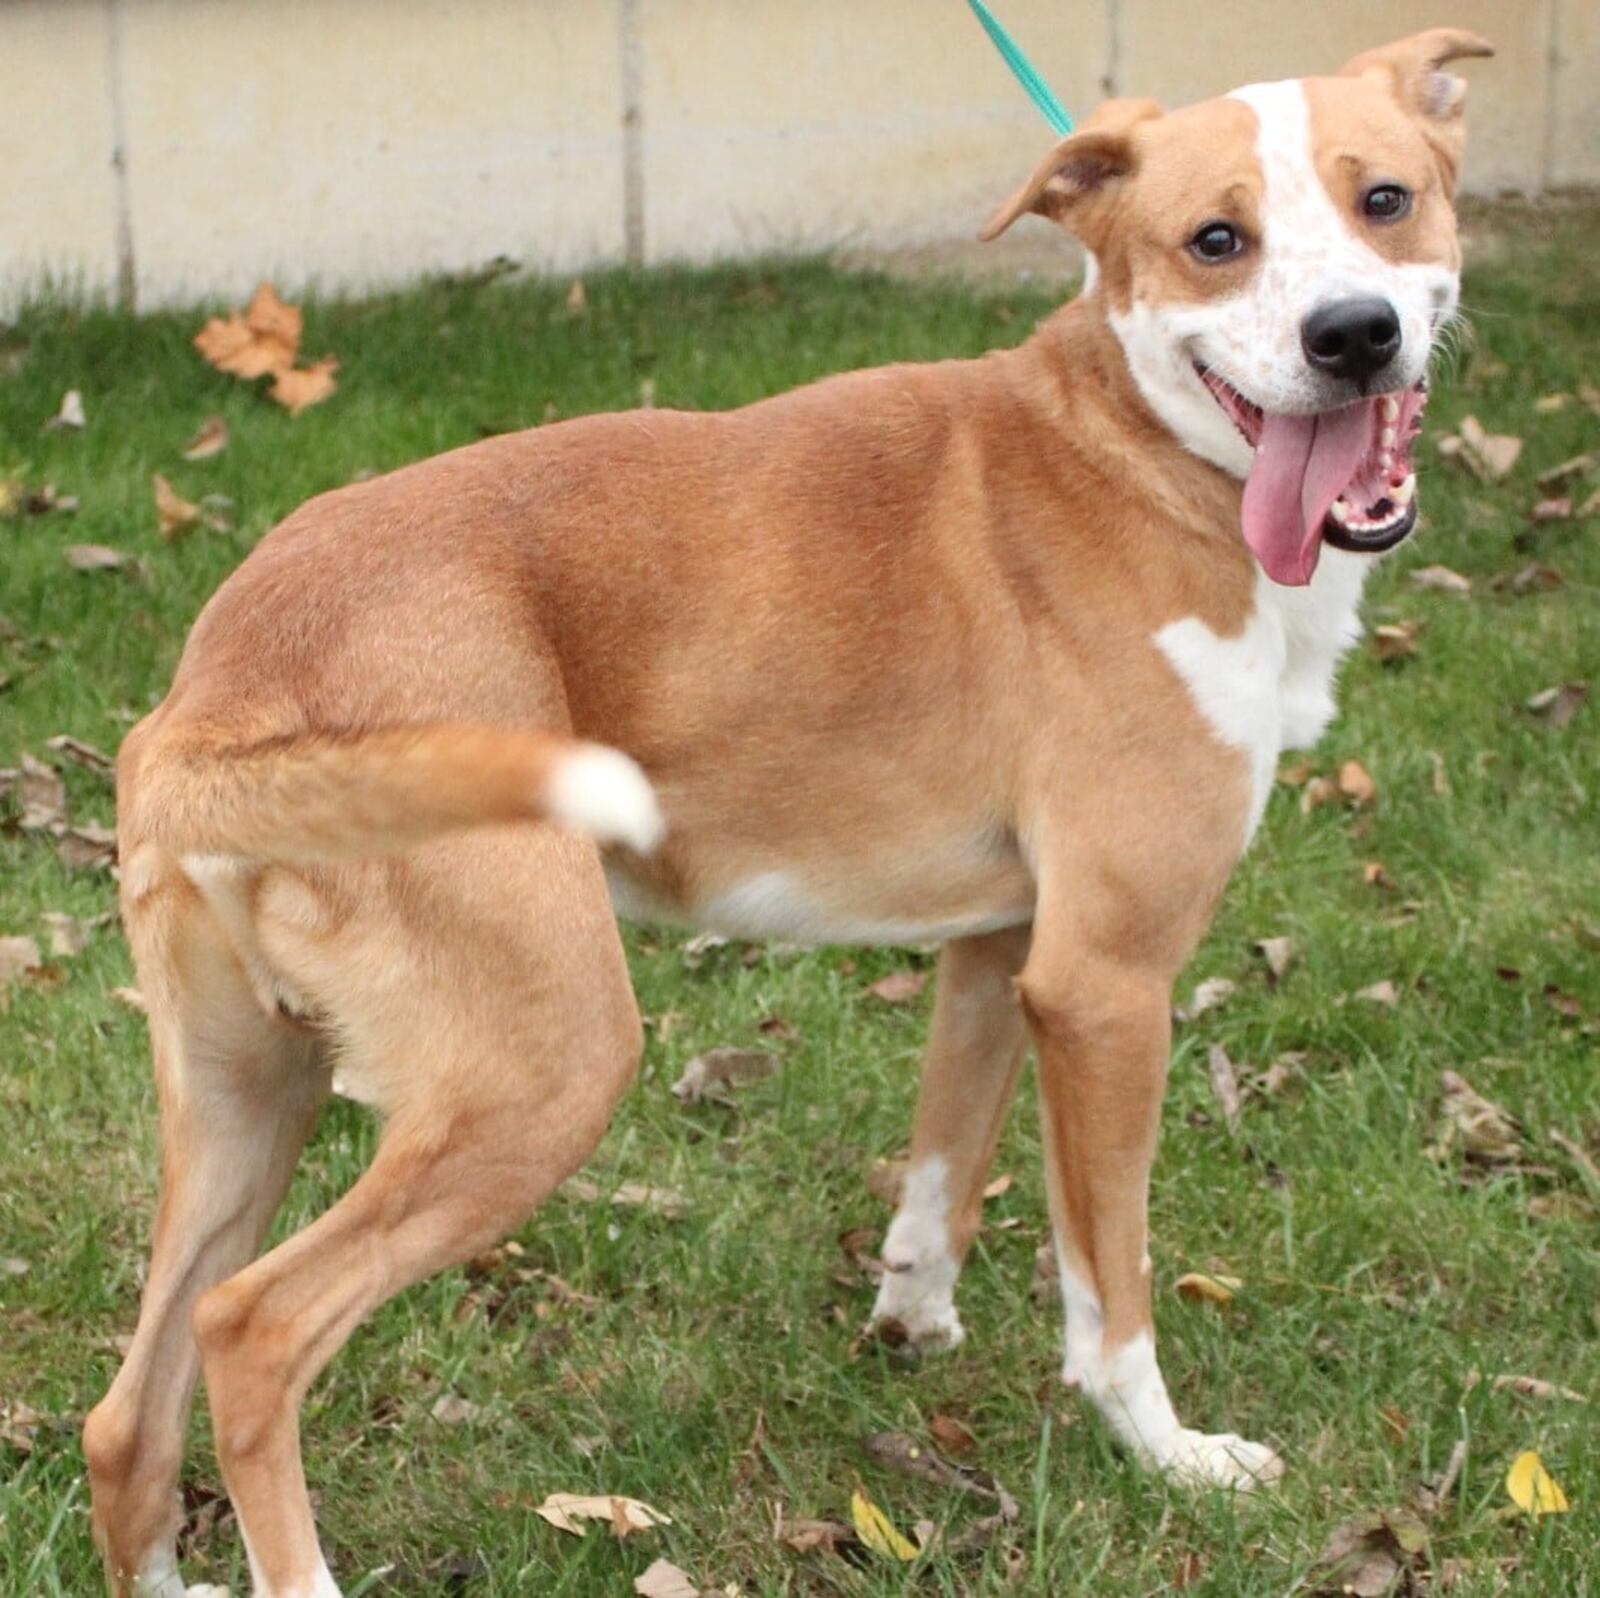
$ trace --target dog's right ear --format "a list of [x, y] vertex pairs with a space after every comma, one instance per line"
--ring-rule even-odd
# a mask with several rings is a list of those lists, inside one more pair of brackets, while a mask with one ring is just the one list
[[1139, 123], [1163, 115], [1160, 105], [1148, 100], [1117, 100], [1103, 103], [1080, 131], [1059, 143], [1039, 165], [1026, 183], [994, 213], [978, 235], [985, 243], [1003, 234], [1021, 215], [1033, 213], [1080, 232], [1079, 214], [1094, 200], [1135, 172], [1139, 160], [1132, 132]]

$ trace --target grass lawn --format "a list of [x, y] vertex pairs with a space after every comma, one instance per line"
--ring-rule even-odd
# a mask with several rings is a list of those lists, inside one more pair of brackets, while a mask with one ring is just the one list
[[[995, 1168], [1010, 1175], [962, 1282], [968, 1345], [936, 1360], [854, 1342], [873, 1290], [838, 1238], [888, 1221], [863, 1178], [907, 1138], [928, 997], [884, 1004], [866, 986], [927, 953], [729, 946], [687, 953], [678, 934], [630, 933], [638, 995], [652, 1023], [645, 1067], [588, 1175], [679, 1190], [683, 1215], [561, 1196], [518, 1235], [521, 1251], [407, 1292], [361, 1331], [307, 1401], [303, 1436], [329, 1557], [347, 1592], [621, 1594], [656, 1556], [742, 1594], [1273, 1594], [1324, 1590], [1319, 1551], [1351, 1515], [1403, 1506], [1465, 1439], [1467, 1464], [1402, 1592], [1600, 1593], [1600, 1453], [1594, 1407], [1495, 1390], [1497, 1373], [1538, 1376], [1600, 1397], [1600, 1190], [1571, 1149], [1600, 1153], [1595, 1017], [1600, 1017], [1600, 704], [1557, 726], [1524, 707], [1530, 696], [1600, 669], [1600, 520], [1530, 520], [1539, 474], [1600, 441], [1593, 407], [1536, 403], [1600, 378], [1600, 215], [1577, 209], [1503, 217], [1465, 291], [1476, 338], [1443, 376], [1429, 422], [1433, 440], [1471, 414], [1526, 445], [1506, 479], [1486, 487], [1423, 444], [1425, 529], [1372, 583], [1369, 623], [1418, 626], [1415, 654], [1386, 663], [1365, 646], [1345, 672], [1342, 716], [1312, 758], [1323, 775], [1359, 759], [1377, 784], [1374, 804], [1307, 808], [1285, 783], [1184, 984], [1229, 977], [1234, 996], [1179, 1030], [1153, 1202], [1158, 1314], [1168, 1381], [1188, 1423], [1274, 1440], [1290, 1464], [1282, 1490], [1247, 1502], [1178, 1491], [1133, 1469], [1058, 1383], [1060, 1309], [1032, 1295], [1036, 1249], [1046, 1240], [1037, 1117], [1025, 1091]], [[568, 312], [566, 282], [449, 279], [392, 296], [309, 305], [305, 351], [342, 358], [338, 396], [297, 419], [201, 363], [189, 343], [200, 313], [137, 317], [40, 303], [0, 332], [0, 476], [78, 497], [79, 508], [0, 519], [0, 766], [66, 732], [107, 750], [163, 690], [196, 609], [261, 534], [307, 495], [493, 432], [636, 402], [646, 380], [663, 406], [729, 407], [846, 366], [974, 353], [1021, 339], [1052, 301], [1040, 288], [957, 289], [793, 265], [592, 276], [584, 315]], [[154, 1106], [141, 1018], [112, 995], [132, 974], [114, 923], [0, 997], [0, 1595], [98, 1592], [78, 1431], [134, 1321], [157, 1179]], [[774, 1517], [845, 1519], [858, 1484], [906, 1529], [925, 1518], [959, 1533], [987, 1504], [879, 1465], [862, 1442], [891, 1428], [924, 1438], [935, 1414], [958, 1418], [1021, 1506], [1015, 1528], [981, 1549], [899, 1563], [793, 1551], [774, 1539]], [[64, 866], [49, 836], [18, 829], [17, 797], [0, 798], [0, 933], [45, 938], [45, 913], [96, 916], [114, 906], [110, 874]], [[202, 1404], [188, 1467], [188, 1577], [249, 1587], [237, 1529], [224, 1513]], [[1510, 1110], [1521, 1126], [1517, 1155], [1497, 1165], [1430, 1156], [1446, 1069]], [[338, 1101], [308, 1152], [279, 1230], [297, 1228], [342, 1192], [372, 1153], [374, 1125]], [[533, 1513], [549, 1491], [628, 1493], [661, 1508], [674, 1524], [636, 1539], [563, 1536]], [[716, 1045], [773, 1046], [784, 1066], [723, 1106], [682, 1107], [668, 1090], [689, 1057]], [[155, 470], [187, 497], [228, 496], [234, 528], [160, 540], [148, 481]], [[1571, 1514], [1507, 1515], [1506, 1468], [1533, 1447], [1568, 1491]], [[1207, 1081], [1213, 1044], [1248, 1078], [1293, 1055], [1277, 1091], [1250, 1093], [1231, 1132]], [[73, 819], [109, 822], [109, 785], [65, 763]], [[1228, 1308], [1180, 1299], [1172, 1284], [1193, 1269], [1243, 1280]], [[179, 451], [208, 413], [228, 419], [231, 447], [193, 465]], [[74, 572], [62, 551], [86, 542], [136, 557], [120, 571]], [[72, 387], [84, 394], [86, 429], [40, 431]], [[1294, 964], [1274, 983], [1254, 941], [1292, 938]], [[1467, 596], [1411, 581], [1436, 563], [1472, 579]], [[1560, 492], [1581, 503], [1600, 483], [1594, 470]], [[1395, 1003], [1351, 997], [1388, 981]]]

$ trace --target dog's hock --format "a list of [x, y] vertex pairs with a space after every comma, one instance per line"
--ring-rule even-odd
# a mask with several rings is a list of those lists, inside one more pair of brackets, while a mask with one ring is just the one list
[[544, 804], [552, 820], [559, 825], [587, 835], [602, 843], [621, 843], [641, 853], [650, 853], [664, 836], [665, 824], [653, 789], [638, 764], [621, 752], [599, 745], [584, 745], [559, 758], [545, 786]]

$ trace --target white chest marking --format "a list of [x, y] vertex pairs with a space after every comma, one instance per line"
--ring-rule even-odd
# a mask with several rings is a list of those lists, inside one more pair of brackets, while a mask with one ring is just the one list
[[1335, 714], [1334, 681], [1340, 659], [1360, 634], [1357, 610], [1368, 559], [1326, 548], [1312, 583], [1301, 589], [1284, 588], [1258, 573], [1253, 611], [1240, 635], [1223, 638], [1197, 617], [1185, 617], [1160, 628], [1153, 640], [1187, 688], [1197, 708], [1222, 744], [1244, 752], [1249, 762], [1250, 802], [1244, 842], [1252, 837], [1264, 811], [1281, 750], [1313, 744]]

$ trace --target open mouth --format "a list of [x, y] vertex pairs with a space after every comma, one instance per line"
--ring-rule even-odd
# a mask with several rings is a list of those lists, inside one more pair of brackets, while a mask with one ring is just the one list
[[1255, 453], [1245, 489], [1241, 516], [1244, 535], [1268, 575], [1282, 585], [1299, 586], [1311, 581], [1324, 542], [1345, 550], [1376, 554], [1400, 543], [1414, 528], [1417, 513], [1413, 447], [1427, 398], [1426, 378], [1402, 391], [1369, 397], [1335, 410], [1307, 415], [1269, 415], [1253, 404], [1214, 371], [1197, 363], [1195, 370]]

